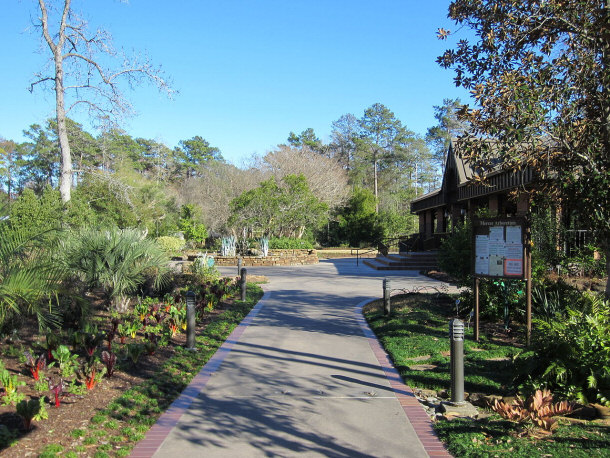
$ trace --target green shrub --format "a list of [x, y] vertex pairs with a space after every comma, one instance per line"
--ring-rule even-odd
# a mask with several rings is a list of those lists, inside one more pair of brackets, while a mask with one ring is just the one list
[[[10, 206], [10, 226], [21, 234], [27, 236], [37, 235], [56, 229], [61, 226], [80, 227], [93, 223], [97, 217], [86, 201], [76, 195], [68, 204], [62, 203], [59, 191], [47, 186], [38, 197], [31, 189], [25, 189], [16, 201]], [[52, 231], [49, 235], [55, 235]]]
[[343, 240], [347, 240], [351, 246], [356, 247], [374, 243], [380, 240], [383, 235], [383, 229], [379, 223], [378, 216], [376, 212], [376, 197], [369, 189], [355, 188], [345, 207], [341, 210], [337, 216], [339, 224], [339, 231]]
[[533, 351], [526, 353], [518, 359], [518, 374], [516, 381], [523, 389], [530, 390], [546, 386], [558, 395], [585, 403], [594, 402], [610, 405], [610, 301], [604, 301], [600, 297], [584, 295], [585, 305], [581, 308], [570, 303], [566, 311], [567, 317], [559, 320], [533, 320], [537, 330], [534, 335]]
[[205, 225], [200, 222], [200, 212], [199, 208], [192, 204], [186, 204], [181, 207], [181, 217], [178, 223], [179, 228], [184, 234], [185, 240], [203, 244], [208, 235]]
[[281, 238], [273, 238], [269, 239], [269, 249], [313, 249], [313, 245], [309, 240], [290, 238], [285, 237]]
[[174, 254], [180, 251], [185, 245], [185, 240], [178, 237], [164, 236], [156, 238], [156, 241], [167, 254]]
[[[603, 250], [591, 244], [587, 244], [576, 251], [576, 253], [572, 256], [563, 258], [561, 264], [564, 269], [569, 272], [576, 270], [579, 274], [596, 277], [603, 277], [606, 272], [606, 259]], [[595, 251], [599, 254], [599, 258], [595, 259], [594, 255]]]
[[471, 286], [472, 282], [471, 269], [471, 256], [472, 234], [471, 224], [468, 222], [456, 225], [453, 233], [448, 237], [442, 241], [438, 255], [439, 266], [441, 270], [457, 280], [460, 286]]
[[116, 228], [104, 230], [88, 229], [69, 233], [60, 244], [58, 262], [69, 272], [90, 288], [102, 287], [110, 303], [121, 313], [126, 311], [129, 301], [128, 295], [135, 292], [149, 278], [153, 278], [156, 285], [161, 282], [168, 270], [168, 258], [157, 243], [144, 237], [141, 231], [130, 229], [121, 230]]
[[539, 281], [534, 281], [532, 292], [532, 301], [533, 315], [537, 318], [542, 320], [551, 321], [555, 319], [559, 320], [565, 317], [567, 312], [567, 306], [571, 304], [573, 308], [581, 308], [586, 306], [587, 302], [582, 293], [576, 288], [566, 283], [562, 280], [555, 281], [547, 279]]

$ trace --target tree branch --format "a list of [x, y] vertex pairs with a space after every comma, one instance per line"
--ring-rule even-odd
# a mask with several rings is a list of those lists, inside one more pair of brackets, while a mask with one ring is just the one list
[[54, 81], [54, 78], [50, 77], [44, 77], [30, 84], [30, 86], [28, 89], [30, 93], [32, 93], [36, 85], [43, 83], [47, 81]]

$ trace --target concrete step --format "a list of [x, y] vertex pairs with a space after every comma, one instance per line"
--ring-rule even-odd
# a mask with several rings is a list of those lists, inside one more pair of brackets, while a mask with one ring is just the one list
[[437, 260], [436, 255], [424, 254], [389, 254], [386, 256], [378, 255], [376, 259], [378, 259], [382, 264], [391, 265], [420, 265], [433, 266], [437, 264]]
[[364, 264], [378, 270], [428, 270], [435, 269], [437, 265], [436, 256], [424, 255], [417, 255], [413, 256], [409, 255], [393, 255], [391, 254], [387, 256], [378, 255], [376, 258], [363, 260]]

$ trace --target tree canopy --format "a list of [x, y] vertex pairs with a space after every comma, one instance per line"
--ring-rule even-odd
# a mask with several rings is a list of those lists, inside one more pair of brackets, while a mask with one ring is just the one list
[[228, 223], [240, 234], [244, 229], [251, 234], [260, 233], [268, 236], [301, 238], [308, 227], [312, 228], [318, 226], [328, 210], [328, 206], [316, 198], [309, 188], [305, 175], [286, 175], [279, 181], [274, 177], [268, 180], [261, 182], [259, 186], [243, 193], [231, 202], [232, 215]]
[[[475, 166], [484, 170], [489, 167], [492, 154], [507, 168], [520, 169], [531, 166], [550, 186], [540, 190], [553, 193], [579, 203], [579, 209], [590, 229], [594, 230], [610, 255], [610, 86], [610, 7], [607, 1], [528, 0], [457, 0], [450, 4], [449, 15], [459, 27], [467, 27], [474, 32], [474, 40], [461, 39], [454, 49], [447, 50], [438, 60], [441, 66], [455, 69], [455, 83], [473, 92], [477, 107], [465, 107], [460, 114], [470, 123], [472, 136], [464, 139], [464, 153]], [[450, 31], [440, 29], [439, 36], [445, 39], [451, 35]], [[610, 282], [606, 291], [610, 296]], [[491, 138], [495, 142], [482, 141]]]

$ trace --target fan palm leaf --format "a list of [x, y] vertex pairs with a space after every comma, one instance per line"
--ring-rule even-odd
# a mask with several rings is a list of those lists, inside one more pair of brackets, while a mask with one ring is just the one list
[[99, 230], [88, 228], [70, 234], [61, 244], [61, 261], [66, 269], [75, 275], [90, 288], [103, 288], [108, 298], [118, 311], [125, 311], [126, 305], [126, 296], [136, 291], [149, 275], [153, 276], [156, 287], [163, 281], [168, 270], [168, 258], [164, 251], [153, 241], [145, 239], [140, 231], [133, 229], [113, 229]]
[[36, 315], [41, 329], [58, 324], [59, 320], [51, 305], [50, 299], [58, 289], [61, 278], [61, 271], [49, 260], [48, 251], [43, 249], [42, 244], [43, 238], [47, 239], [47, 233], [28, 238], [4, 225], [0, 229], [0, 323], [4, 324], [11, 315], [23, 313]]

